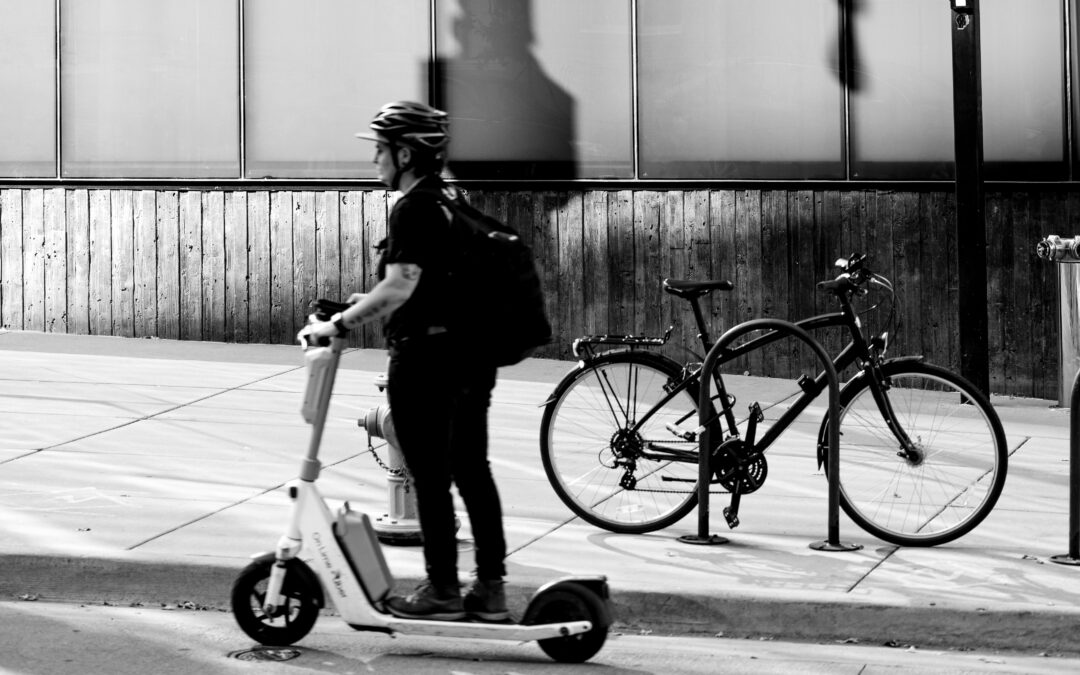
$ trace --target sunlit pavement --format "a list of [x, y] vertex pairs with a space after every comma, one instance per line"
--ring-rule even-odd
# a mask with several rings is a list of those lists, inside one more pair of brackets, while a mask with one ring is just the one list
[[[995, 398], [1012, 452], [1006, 488], [993, 514], [974, 531], [952, 544], [929, 549], [899, 548], [868, 535], [840, 516], [840, 540], [863, 547], [850, 552], [821, 552], [809, 546], [828, 537], [826, 480], [815, 464], [813, 441], [823, 407], [813, 408], [769, 453], [769, 479], [761, 490], [743, 498], [740, 528], [730, 531], [720, 513], [722, 495], [713, 506], [709, 530], [730, 540], [722, 546], [690, 546], [677, 540], [699, 529], [696, 512], [666, 530], [646, 535], [617, 535], [581, 522], [556, 498], [541, 468], [537, 441], [543, 402], [571, 363], [534, 360], [501, 371], [491, 413], [491, 459], [504, 503], [512, 607], [520, 610], [533, 590], [546, 581], [569, 574], [607, 575], [620, 630], [897, 643], [956, 648], [1005, 648], [1057, 653], [1080, 651], [1080, 567], [1056, 564], [1049, 559], [1068, 552], [1069, 414], [1048, 401]], [[305, 375], [297, 346], [242, 345], [3, 332], [0, 343], [0, 598], [225, 608], [232, 580], [253, 554], [271, 549], [281, 532], [289, 504], [283, 488], [297, 471], [310, 430], [298, 414]], [[354, 349], [344, 356], [323, 445], [320, 488], [332, 506], [343, 501], [377, 516], [388, 509], [386, 473], [375, 463], [356, 418], [385, 399], [374, 383], [385, 367], [384, 352]], [[418, 547], [384, 547], [391, 568], [403, 585], [414, 583], [423, 571]], [[462, 580], [472, 567], [467, 520], [462, 512]], [[375, 452], [385, 459], [384, 441], [373, 438]]]

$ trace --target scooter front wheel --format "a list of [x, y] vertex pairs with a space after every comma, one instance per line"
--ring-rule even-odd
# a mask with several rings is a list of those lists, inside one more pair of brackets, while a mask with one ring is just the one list
[[288, 560], [282, 591], [283, 601], [275, 612], [268, 614], [265, 610], [266, 591], [271, 569], [275, 561], [272, 553], [256, 559], [244, 569], [233, 584], [231, 599], [232, 611], [238, 624], [245, 634], [261, 644], [281, 646], [295, 643], [307, 635], [316, 621], [324, 602], [322, 590], [317, 578], [307, 565], [299, 560]]
[[563, 663], [583, 663], [599, 652], [605, 642], [608, 632], [608, 614], [602, 601], [595, 593], [584, 585], [572, 582], [560, 582], [537, 593], [528, 606], [522, 624], [534, 625], [584, 620], [592, 622], [592, 629], [585, 633], [539, 640], [538, 644], [545, 653], [554, 660]]

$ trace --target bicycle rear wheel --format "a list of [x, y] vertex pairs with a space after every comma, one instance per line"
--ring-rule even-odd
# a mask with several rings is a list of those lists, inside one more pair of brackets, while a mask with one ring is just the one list
[[665, 388], [682, 380], [682, 367], [672, 360], [654, 353], [629, 351], [603, 355], [567, 375], [557, 387], [543, 414], [540, 447], [544, 469], [555, 492], [574, 513], [593, 525], [618, 533], [642, 533], [658, 530], [677, 522], [697, 505], [697, 442], [680, 438], [668, 425], [694, 430], [697, 425], [696, 386], [687, 387], [672, 397]]
[[[1002, 490], [1006, 476], [1008, 452], [1004, 432], [999, 419], [986, 397], [965, 379], [941, 367], [916, 361], [903, 360], [884, 363], [881, 368], [889, 404], [900, 426], [914, 444], [915, 459], [905, 457], [897, 437], [887, 428], [866, 374], [844, 387], [840, 396], [840, 506], [853, 521], [869, 533], [894, 544], [912, 546], [934, 546], [954, 540], [972, 530], [991, 512]], [[818, 440], [828, 446], [826, 417]]]

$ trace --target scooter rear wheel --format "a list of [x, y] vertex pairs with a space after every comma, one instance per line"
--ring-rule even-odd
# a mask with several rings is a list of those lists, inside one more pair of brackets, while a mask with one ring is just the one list
[[231, 596], [231, 606], [236, 621], [245, 634], [261, 644], [280, 646], [292, 644], [306, 636], [316, 621], [324, 601], [322, 590], [313, 572], [300, 560], [289, 561], [282, 589], [284, 602], [272, 616], [264, 611], [267, 584], [274, 561], [273, 555], [268, 555], [254, 561], [244, 569], [234, 583]]
[[607, 614], [600, 599], [589, 589], [579, 584], [570, 582], [559, 584], [538, 594], [531, 602], [522, 621], [526, 626], [571, 621], [586, 620], [592, 623], [592, 629], [584, 633], [562, 637], [550, 638], [538, 641], [539, 646], [553, 660], [563, 663], [584, 663], [602, 649], [608, 633]]

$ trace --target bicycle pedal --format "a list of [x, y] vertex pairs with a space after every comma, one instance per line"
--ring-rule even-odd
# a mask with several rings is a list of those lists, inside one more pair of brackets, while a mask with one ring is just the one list
[[740, 523], [737, 513], [733, 512], [730, 507], [725, 507], [723, 510], [724, 517], [730, 529], [734, 529], [738, 527]]

